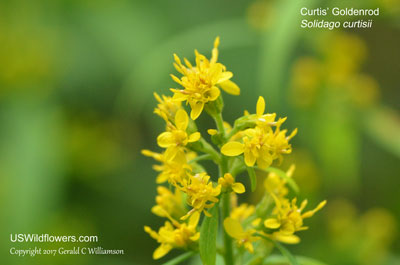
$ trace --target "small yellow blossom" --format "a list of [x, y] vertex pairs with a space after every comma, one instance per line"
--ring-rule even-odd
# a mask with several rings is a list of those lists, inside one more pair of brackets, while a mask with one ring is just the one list
[[167, 156], [165, 152], [162, 154], [150, 151], [151, 150], [142, 150], [142, 154], [149, 157], [153, 158], [162, 163], [159, 165], [153, 165], [153, 169], [161, 173], [156, 177], [156, 183], [163, 183], [167, 181], [173, 184], [175, 184], [182, 181], [192, 169], [190, 165], [187, 164], [186, 156], [184, 152], [180, 152], [172, 159]]
[[160, 228], [158, 232], [154, 231], [149, 227], [145, 225], [144, 229], [151, 237], [157, 241], [161, 245], [153, 252], [153, 259], [159, 259], [164, 256], [174, 248], [189, 248], [192, 244], [198, 240], [200, 236], [200, 232], [197, 232], [196, 228], [199, 221], [200, 215], [199, 213], [194, 213], [190, 218], [188, 223], [184, 223], [180, 224], [176, 222], [172, 224], [168, 221], [166, 221], [164, 226]]
[[233, 208], [230, 214], [230, 218], [237, 220], [240, 222], [242, 222], [252, 215], [255, 211], [255, 209], [254, 205], [250, 205], [246, 203], [243, 203], [238, 207]]
[[174, 157], [179, 153], [182, 152], [182, 147], [184, 147], [189, 143], [198, 141], [201, 137], [199, 132], [195, 132], [188, 136], [186, 131], [189, 122], [189, 118], [187, 114], [183, 109], [179, 109], [175, 116], [175, 126], [169, 123], [169, 126], [167, 127], [167, 131], [160, 134], [157, 139], [158, 144], [160, 147], [167, 148], [166, 153], [167, 157], [172, 159]]
[[228, 93], [235, 95], [239, 95], [240, 91], [239, 87], [234, 82], [230, 81], [233, 75], [231, 72], [227, 71], [225, 66], [220, 63], [217, 63], [218, 55], [219, 37], [217, 37], [215, 41], [211, 59], [209, 60], [203, 55], [195, 51], [196, 60], [196, 64], [194, 67], [185, 57], [184, 61], [187, 66], [183, 65], [178, 56], [174, 54], [175, 61], [174, 66], [178, 72], [184, 76], [179, 78], [171, 74], [172, 79], [179, 84], [184, 87], [184, 90], [175, 89], [171, 89], [174, 94], [173, 99], [179, 101], [186, 101], [191, 107], [191, 118], [194, 120], [198, 118], [207, 102], [215, 101], [219, 97], [221, 88]]
[[256, 230], [252, 228], [245, 230], [243, 228], [240, 222], [230, 217], [229, 217], [224, 220], [224, 228], [228, 235], [235, 239], [236, 239], [236, 243], [240, 246], [243, 246], [248, 252], [252, 253], [254, 252], [254, 248], [252, 242], [259, 240], [259, 237], [253, 236], [253, 235], [256, 231]]
[[183, 204], [183, 198], [182, 193], [178, 188], [173, 192], [167, 188], [163, 186], [158, 186], [157, 188], [156, 205], [152, 207], [151, 211], [156, 215], [169, 218], [170, 220], [174, 219], [178, 219], [186, 213], [185, 208]]
[[177, 111], [182, 108], [181, 107], [181, 102], [178, 102], [172, 99], [173, 98], [168, 96], [162, 95], [162, 97], [161, 97], [156, 93], [154, 93], [154, 96], [159, 103], [155, 109], [154, 108], [154, 113], [161, 117], [162, 118], [167, 122], [169, 121], [173, 121]]
[[[281, 178], [280, 176], [273, 172], [270, 172], [264, 182], [264, 186], [266, 190], [270, 193], [272, 193], [279, 199], [285, 197], [288, 193], [288, 189], [286, 185], [287, 181], [286, 180]], [[292, 176], [295, 169], [295, 165], [291, 165], [286, 174], [289, 178], [290, 177]]]
[[194, 208], [191, 210], [184, 216], [180, 219], [185, 219], [189, 216], [195, 212], [204, 212], [208, 216], [212, 216], [205, 210], [213, 207], [215, 203], [219, 201], [217, 197], [221, 191], [221, 184], [214, 187], [212, 181], [210, 181], [210, 177], [205, 173], [199, 173], [189, 177], [189, 179], [183, 180], [181, 190], [187, 194], [187, 203]]
[[294, 131], [290, 136], [286, 136], [286, 130], [280, 131], [278, 126], [274, 132], [271, 131], [267, 132], [261, 127], [257, 126], [255, 128], [247, 129], [244, 132], [243, 143], [236, 141], [229, 142], [222, 146], [221, 151], [224, 155], [231, 156], [237, 156], [244, 153], [245, 162], [247, 166], [253, 166], [257, 161], [257, 164], [260, 168], [265, 169], [269, 167], [275, 159], [282, 160], [282, 154], [289, 154], [292, 150], [289, 141], [296, 134], [297, 130]]
[[256, 114], [250, 115], [249, 114], [250, 118], [253, 118], [257, 125], [262, 127], [266, 127], [271, 126], [276, 124], [275, 121], [276, 114], [275, 113], [269, 114], [264, 114], [265, 108], [265, 101], [263, 97], [261, 96], [260, 96], [257, 102], [256, 107]]
[[308, 229], [308, 227], [303, 226], [303, 219], [311, 217], [326, 204], [326, 200], [322, 201], [315, 209], [302, 213], [307, 204], [307, 200], [305, 200], [301, 203], [300, 208], [296, 205], [298, 200], [295, 197], [290, 203], [287, 199], [279, 200], [275, 195], [271, 194], [275, 200], [276, 206], [273, 213], [276, 217], [269, 218], [264, 221], [264, 227], [271, 229], [280, 229], [272, 233], [272, 238], [279, 241], [290, 244], [295, 244], [299, 242], [300, 238], [293, 233], [304, 230]]
[[240, 194], [245, 192], [245, 188], [243, 184], [235, 181], [233, 177], [230, 173], [225, 173], [224, 176], [218, 179], [218, 183], [223, 187], [221, 188], [230, 189], [231, 189], [236, 193]]

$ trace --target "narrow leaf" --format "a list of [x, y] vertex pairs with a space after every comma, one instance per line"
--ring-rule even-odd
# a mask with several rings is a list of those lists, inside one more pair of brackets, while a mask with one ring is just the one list
[[218, 204], [215, 204], [213, 208], [209, 211], [212, 216], [210, 217], [205, 216], [201, 227], [199, 245], [200, 256], [203, 264], [208, 265], [216, 265], [216, 251], [217, 253], [216, 245], [216, 241], [218, 230]]
[[299, 265], [296, 258], [292, 255], [288, 249], [278, 242], [274, 241], [273, 242], [278, 249], [282, 254], [283, 255], [287, 258], [291, 265]]
[[254, 168], [252, 167], [247, 167], [247, 170], [250, 178], [251, 184], [251, 189], [253, 193], [255, 189], [257, 184], [257, 180]]
[[264, 239], [273, 243], [282, 254], [282, 255], [286, 257], [286, 258], [289, 262], [292, 265], [299, 265], [299, 264], [297, 260], [291, 253], [288, 249], [278, 242], [267, 237], [261, 234], [257, 233], [255, 235], [259, 236]]
[[165, 263], [162, 264], [165, 265], [174, 265], [179, 264], [185, 260], [191, 257], [196, 253], [194, 252], [187, 252], [185, 253], [184, 253]]

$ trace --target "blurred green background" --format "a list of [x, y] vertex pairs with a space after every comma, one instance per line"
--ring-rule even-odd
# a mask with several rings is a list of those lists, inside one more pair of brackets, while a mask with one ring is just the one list
[[[396, 0], [341, 1], [289, 0], [212, 1], [76, 0], [10, 1], [2, 0], [0, 4], [0, 201], [1, 260], [3, 264], [161, 264], [150, 259], [157, 243], [142, 231], [145, 224], [157, 228], [164, 221], [150, 213], [156, 191], [155, 174], [151, 167], [153, 160], [139, 155], [142, 148], [157, 150], [155, 138], [163, 129], [163, 122], [152, 113], [156, 103], [152, 95], [153, 91], [169, 94], [169, 88], [176, 86], [168, 75], [174, 73], [171, 55], [175, 52], [192, 60], [195, 47], [209, 57], [214, 37], [221, 36], [220, 61], [235, 74], [233, 79], [241, 88], [241, 97], [224, 95], [226, 105], [224, 116], [230, 122], [242, 114], [244, 109], [254, 112], [259, 94], [266, 98], [268, 112], [277, 112], [278, 116], [289, 116], [285, 126], [290, 129], [299, 128], [299, 133], [293, 141], [294, 153], [287, 158], [283, 166], [296, 161], [297, 169], [294, 176], [306, 198], [314, 205], [320, 199], [328, 199], [328, 206], [308, 222], [310, 230], [301, 233], [302, 244], [288, 247], [296, 254], [313, 257], [330, 264], [400, 264], [399, 222], [400, 218], [400, 92], [399, 88], [400, 56], [400, 2]], [[18, 258], [9, 254], [10, 246], [54, 248], [59, 245], [48, 243], [12, 244], [9, 239], [11, 233], [47, 233], [55, 235], [99, 235], [99, 243], [103, 248], [124, 249], [126, 255], [33, 257]], [[373, 29], [353, 30], [334, 30], [300, 29], [299, 9], [303, 7], [345, 7], [380, 8], [382, 14], [374, 19]], [[203, 115], [198, 120], [203, 133], [214, 125]], [[176, 251], [162, 260], [167, 260], [180, 252]], [[80, 244], [59, 244], [63, 246], [76, 246]]]

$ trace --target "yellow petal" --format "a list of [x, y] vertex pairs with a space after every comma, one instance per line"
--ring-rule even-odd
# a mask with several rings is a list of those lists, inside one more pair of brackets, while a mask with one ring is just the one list
[[320, 210], [320, 209], [324, 207], [327, 201], [325, 200], [321, 202], [314, 210], [308, 211], [302, 215], [302, 218], [307, 218], [312, 217], [315, 213], [316, 212]]
[[158, 234], [148, 226], [144, 226], [144, 228], [145, 232], [149, 234], [153, 239], [157, 240], [158, 238]]
[[260, 96], [257, 102], [256, 109], [256, 114], [259, 116], [263, 115], [263, 114], [265, 110], [265, 101], [263, 97], [261, 96]]
[[185, 110], [181, 109], [180, 109], [176, 112], [175, 119], [175, 124], [177, 128], [177, 129], [185, 131], [188, 125], [189, 119], [187, 114]]
[[264, 226], [271, 229], [275, 229], [280, 227], [281, 225], [281, 224], [277, 219], [273, 218], [270, 218], [264, 221]]
[[245, 160], [245, 164], [250, 167], [254, 165], [256, 161], [256, 157], [254, 156], [253, 152], [249, 151], [246, 151], [244, 156]]
[[196, 211], [197, 212], [195, 212], [190, 216], [189, 223], [189, 227], [194, 228], [196, 227], [199, 221], [200, 215], [200, 213]]
[[201, 136], [199, 132], [196, 132], [192, 134], [189, 136], [188, 142], [195, 142], [199, 140]]
[[300, 242], [300, 238], [298, 236], [294, 235], [285, 235], [278, 233], [274, 233], [273, 237], [277, 240], [280, 241], [284, 243], [291, 244], [296, 244]]
[[229, 156], [237, 156], [243, 153], [244, 151], [244, 146], [242, 143], [234, 141], [226, 143], [223, 147], [222, 145], [221, 151], [224, 155]]
[[174, 81], [183, 86], [183, 85], [180, 79], [174, 75], [172, 74], [170, 74], [170, 75]]
[[166, 211], [166, 210], [161, 207], [162, 206], [156, 205], [151, 208], [151, 212], [156, 215], [161, 217], [165, 217], [167, 216]]
[[244, 232], [242, 227], [239, 221], [229, 217], [224, 220], [224, 227], [227, 234], [233, 238], [239, 239], [243, 236]]
[[237, 84], [229, 80], [227, 80], [218, 84], [226, 93], [233, 95], [240, 95], [240, 89], [237, 85]]
[[184, 94], [180, 91], [182, 90], [172, 89], [171, 90], [173, 93], [174, 91], [174, 94], [172, 98], [175, 101], [179, 101], [179, 102], [187, 100], [187, 95]]
[[233, 77], [233, 73], [228, 71], [225, 71], [224, 73], [223, 71], [219, 77], [219, 80], [216, 82], [219, 84], [224, 82], [228, 80]]
[[219, 97], [220, 93], [220, 91], [218, 87], [214, 86], [213, 86], [210, 91], [209, 96], [209, 101], [214, 101]]
[[245, 249], [251, 253], [255, 252], [254, 251], [254, 248], [251, 242], [246, 242], [244, 245]]
[[216, 134], [219, 132], [215, 129], [208, 129], [207, 131], [210, 136], [211, 134], [211, 136]]
[[192, 108], [191, 113], [190, 115], [192, 120], [196, 120], [200, 115], [204, 107], [204, 103], [202, 102], [196, 102], [198, 103], [190, 104], [191, 108]]
[[240, 194], [245, 192], [245, 188], [243, 184], [241, 183], [236, 182], [236, 184], [235, 182], [232, 186], [232, 190], [236, 193]]
[[166, 255], [172, 248], [172, 246], [168, 244], [163, 244], [161, 245], [154, 251], [153, 255], [153, 259], [159, 259]]
[[272, 163], [272, 157], [268, 154], [261, 156], [257, 158], [257, 165], [262, 169], [267, 169]]
[[200, 232], [197, 232], [194, 236], [190, 237], [190, 240], [195, 241], [197, 241], [200, 237]]
[[174, 140], [173, 136], [171, 132], [162, 132], [157, 138], [157, 142], [160, 147], [166, 148], [174, 144]]

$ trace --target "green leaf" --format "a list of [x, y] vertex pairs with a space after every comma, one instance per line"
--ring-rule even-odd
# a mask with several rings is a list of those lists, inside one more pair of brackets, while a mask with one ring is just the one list
[[[268, 167], [265, 171], [272, 172], [276, 174], [282, 178], [282, 179], [286, 180], [288, 184], [296, 194], [297, 193], [299, 192], [299, 189], [296, 183], [293, 179], [294, 178], [289, 177], [285, 172], [277, 168], [272, 167]], [[264, 169], [256, 168], [262, 170]]]
[[218, 230], [218, 204], [215, 204], [213, 208], [209, 211], [212, 216], [210, 217], [205, 216], [201, 227], [199, 244], [200, 256], [203, 264], [208, 265], [215, 265], [216, 261], [216, 253], [217, 251], [216, 246], [216, 242]]
[[286, 258], [289, 262], [292, 265], [299, 265], [298, 261], [297, 260], [291, 253], [288, 249], [278, 242], [267, 237], [261, 234], [257, 233], [255, 235], [259, 236], [264, 239], [268, 241], [273, 243], [282, 254], [282, 255], [286, 257]]
[[247, 170], [250, 178], [251, 184], [251, 189], [253, 193], [255, 189], [257, 184], [257, 180], [254, 168], [252, 167], [247, 167]]
[[186, 252], [188, 253], [184, 253], [165, 263], [162, 265], [174, 265], [178, 264], [191, 257], [196, 253], [194, 252]]
[[288, 249], [278, 242], [274, 241], [273, 242], [278, 249], [287, 259], [290, 263], [292, 265], [299, 265], [296, 258], [292, 255]]

